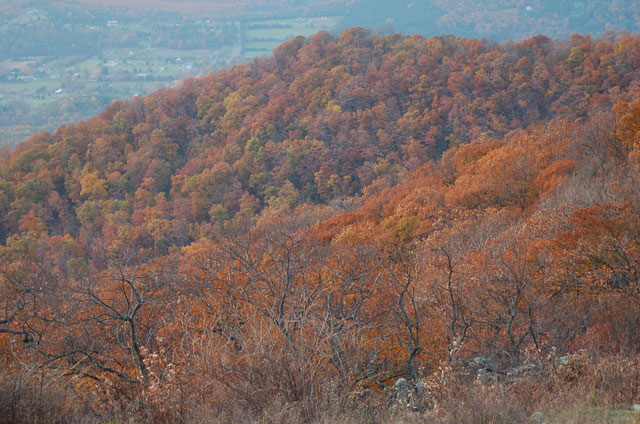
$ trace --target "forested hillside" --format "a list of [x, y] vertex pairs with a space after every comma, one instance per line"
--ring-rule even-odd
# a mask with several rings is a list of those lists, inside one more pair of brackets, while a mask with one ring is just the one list
[[526, 422], [534, 412], [576, 422], [597, 422], [596, 413], [628, 408], [638, 400], [640, 229], [640, 40], [635, 36], [611, 33], [605, 40], [577, 35], [560, 42], [541, 36], [500, 45], [473, 39], [381, 36], [355, 27], [335, 37], [325, 32], [284, 43], [270, 56], [187, 81], [180, 87], [114, 104], [98, 117], [35, 136], [0, 156], [0, 352], [0, 383], [11, 396], [0, 395], [0, 412], [11, 422], [98, 422], [132, 419], [144, 422], [323, 422], [329, 420], [372, 422], [422, 418], [436, 422]]

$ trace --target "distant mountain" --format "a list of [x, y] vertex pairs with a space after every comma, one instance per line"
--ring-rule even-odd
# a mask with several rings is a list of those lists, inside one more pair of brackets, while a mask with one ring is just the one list
[[241, 18], [310, 16], [335, 15], [345, 17], [343, 27], [356, 26], [365, 26], [386, 31], [392, 29], [408, 35], [415, 33], [429, 36], [443, 34], [488, 38], [497, 41], [510, 39], [519, 40], [539, 34], [544, 34], [551, 37], [567, 37], [574, 33], [601, 34], [610, 29], [636, 32], [640, 30], [640, 2], [636, 0], [602, 1], [598, 0], [568, 1], [538, 0], [498, 0], [490, 1], [468, 0], [402, 0], [391, 2], [380, 0], [265, 0], [243, 1], [193, 0], [63, 0], [46, 1], [40, 0], [20, 0], [16, 1], [0, 1], [0, 14], [9, 16], [29, 7], [40, 7], [50, 9], [72, 9], [133, 16], [137, 18], [149, 18], [151, 14], [174, 14], [187, 19], [208, 18], [236, 19]]
[[610, 29], [619, 30], [640, 31], [640, 3], [636, 0], [609, 1], [589, 0], [580, 1], [512, 0], [479, 1], [475, 0], [402, 0], [391, 3], [381, 0], [358, 0], [350, 3], [346, 10], [345, 26], [364, 25], [385, 30], [393, 29], [408, 35], [415, 33], [426, 35], [454, 34], [458, 36], [479, 37], [499, 41], [511, 39], [519, 40], [539, 34], [544, 34], [551, 37], [567, 38], [573, 33], [590, 34], [601, 34]]
[[594, 0], [570, 1], [538, 0], [525, 1], [513, 0], [480, 1], [476, 0], [432, 0], [432, 3], [442, 8], [446, 12], [438, 21], [438, 28], [442, 31], [455, 33], [471, 28], [475, 36], [501, 40], [513, 39], [517, 40], [539, 34], [555, 37], [568, 37], [573, 33], [590, 34], [601, 34], [610, 29], [617, 30], [625, 29], [634, 32], [640, 31], [640, 2], [636, 0], [606, 1]]

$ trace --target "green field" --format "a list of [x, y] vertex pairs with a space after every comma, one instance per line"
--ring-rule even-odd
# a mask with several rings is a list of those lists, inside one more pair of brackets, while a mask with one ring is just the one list
[[168, 58], [175, 59], [179, 58], [186, 59], [194, 59], [206, 57], [211, 57], [212, 53], [210, 50], [183, 50], [160, 48], [152, 48], [150, 49], [140, 50], [134, 52], [136, 58], [154, 59], [157, 58]]
[[4, 94], [5, 97], [0, 100], [4, 100], [16, 97], [34, 97], [43, 87], [45, 92], [41, 93], [46, 97], [51, 93], [60, 87], [60, 81], [40, 80], [35, 81], [23, 82], [18, 83], [0, 82], [0, 94]]
[[342, 16], [334, 16], [330, 17], [306, 18], [297, 18], [274, 20], [270, 20], [252, 21], [246, 24], [245, 41], [243, 56], [247, 59], [263, 55], [268, 54], [277, 46], [283, 42], [294, 38], [301, 35], [307, 37], [321, 30], [331, 30], [337, 27], [342, 20]]
[[94, 57], [80, 62], [73, 66], [73, 68], [80, 69], [94, 70], [99, 69], [103, 66], [102, 61]]

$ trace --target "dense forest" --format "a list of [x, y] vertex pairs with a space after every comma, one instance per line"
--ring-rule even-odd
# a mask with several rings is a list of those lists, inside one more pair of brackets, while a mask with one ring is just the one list
[[181, 87], [113, 104], [97, 117], [35, 136], [0, 156], [0, 422], [401, 422], [528, 422], [600, 422], [598, 414], [626, 410], [639, 402], [640, 290], [640, 38], [611, 32], [604, 39], [576, 35], [562, 42], [542, 36], [501, 44], [465, 38], [380, 35], [355, 27], [335, 37], [325, 32], [281, 44], [272, 55], [184, 82]]

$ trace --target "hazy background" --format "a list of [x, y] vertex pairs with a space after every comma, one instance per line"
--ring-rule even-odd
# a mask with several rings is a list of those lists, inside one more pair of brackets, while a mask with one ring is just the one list
[[593, 0], [571, 1], [543, 0], [353, 0], [258, 0], [248, 1], [188, 0], [0, 0], [0, 144], [13, 144], [40, 130], [53, 130], [59, 126], [99, 113], [105, 106], [115, 100], [144, 94], [164, 86], [169, 86], [189, 76], [197, 76], [225, 66], [250, 61], [253, 57], [269, 54], [276, 45], [298, 35], [307, 36], [321, 30], [336, 32], [351, 26], [364, 26], [381, 33], [398, 32], [407, 35], [417, 33], [427, 36], [450, 34], [458, 36], [486, 38], [493, 41], [518, 40], [539, 34], [566, 39], [573, 33], [600, 35], [609, 30], [639, 32], [640, 0]]

